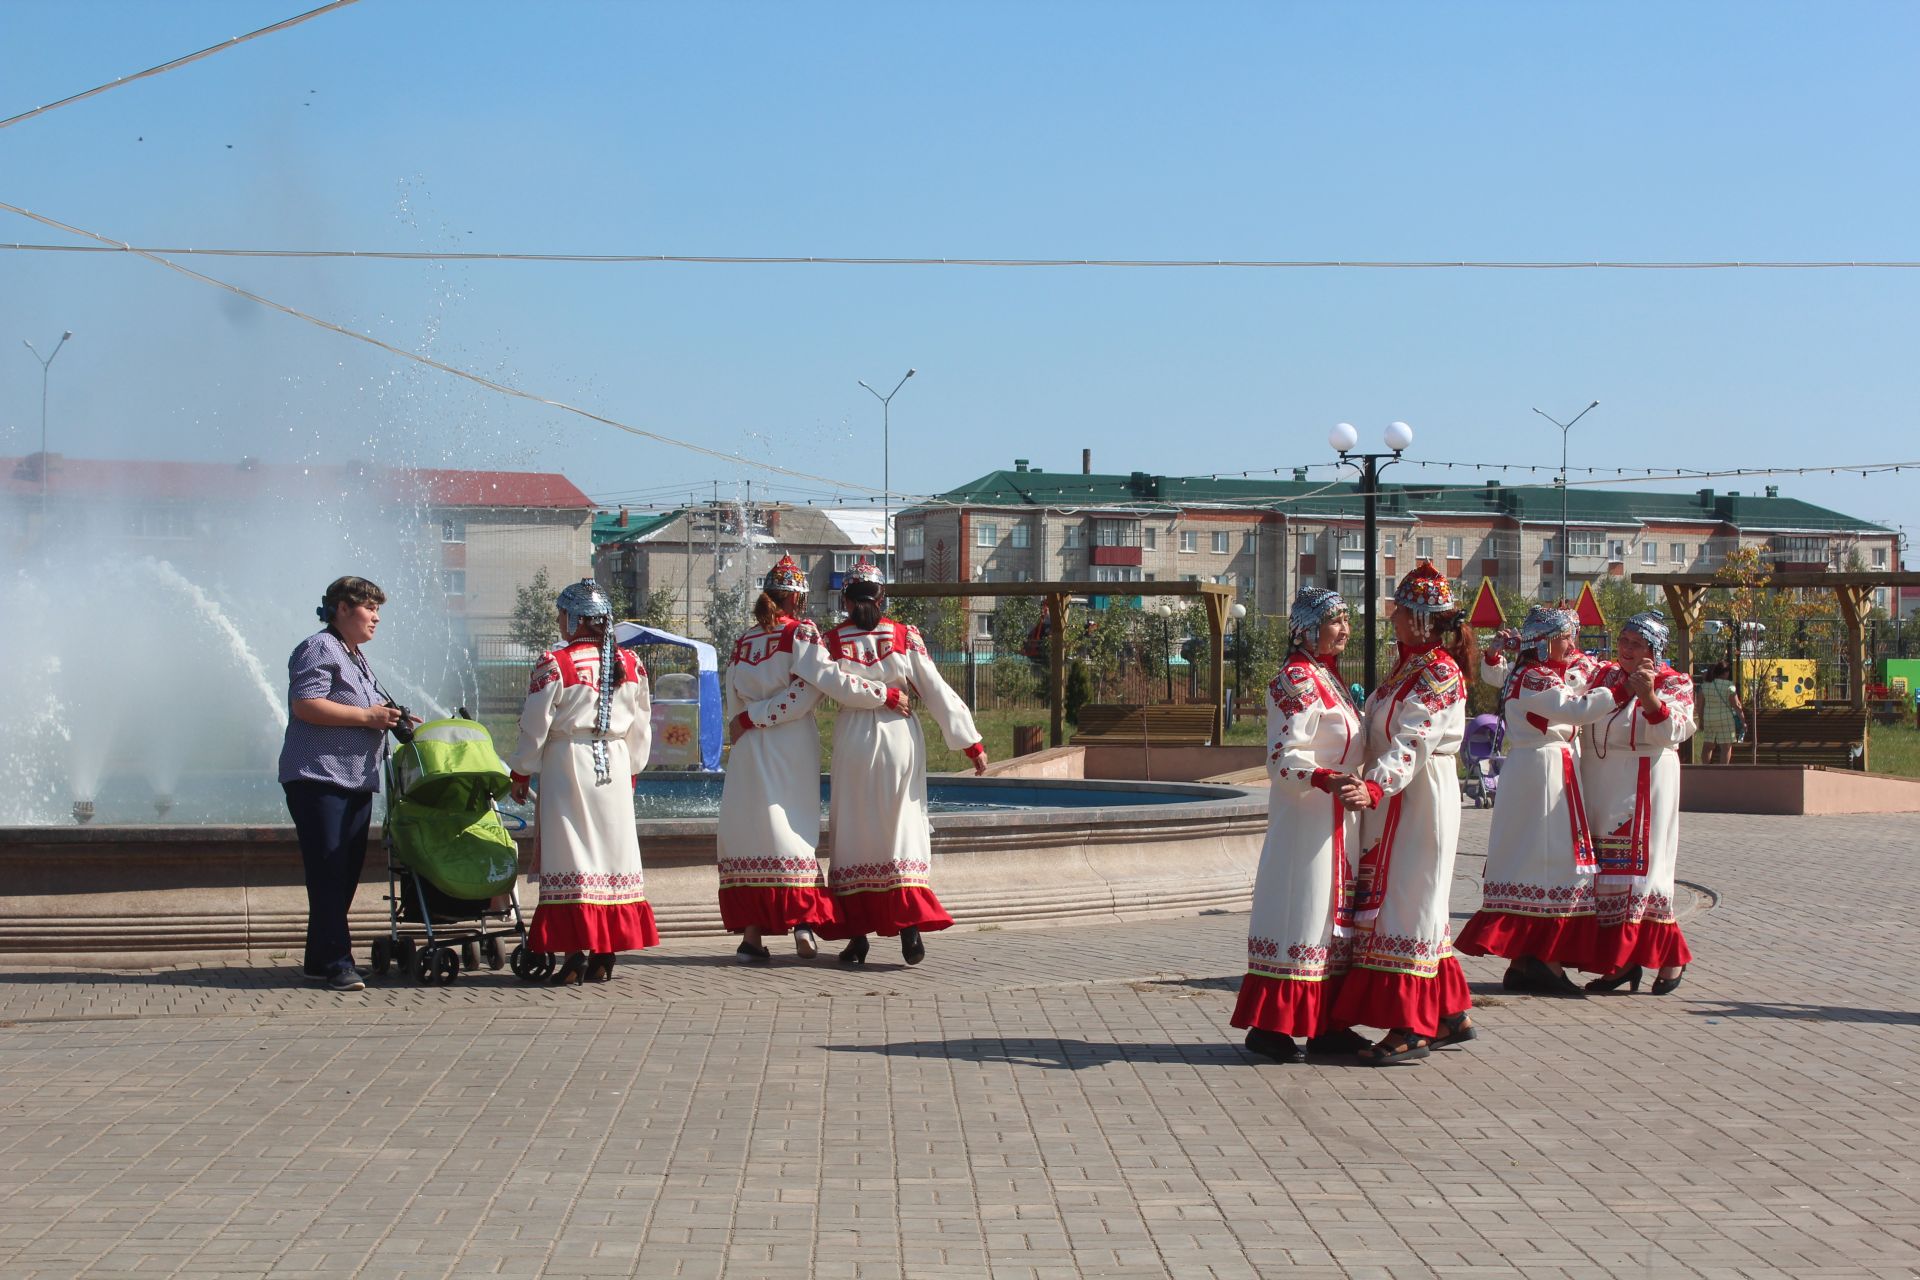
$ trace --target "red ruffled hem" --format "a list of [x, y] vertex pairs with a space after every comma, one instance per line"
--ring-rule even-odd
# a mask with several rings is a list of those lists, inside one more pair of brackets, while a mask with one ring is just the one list
[[1475, 915], [1454, 941], [1455, 952], [1478, 956], [1490, 955], [1513, 959], [1531, 956], [1549, 962], [1578, 967], [1587, 963], [1595, 953], [1596, 922], [1591, 915], [1543, 918], [1482, 910]]
[[812, 926], [817, 932], [827, 932], [838, 918], [833, 896], [825, 890], [818, 888], [799, 889], [763, 887], [720, 889], [718, 897], [723, 926], [729, 933], [740, 933], [749, 928], [759, 929], [763, 935], [781, 935], [798, 925]]
[[660, 937], [650, 903], [642, 902], [609, 906], [569, 903], [537, 906], [527, 942], [530, 951], [555, 953], [577, 951], [612, 953], [639, 950], [659, 945]]
[[1637, 964], [1656, 971], [1663, 968], [1683, 966], [1692, 962], [1692, 954], [1677, 923], [1643, 922], [1597, 929], [1596, 947], [1590, 961], [1582, 963], [1580, 967], [1590, 972], [1609, 974]]
[[903, 887], [886, 891], [839, 895], [834, 898], [835, 918], [831, 925], [817, 930], [821, 937], [838, 940], [865, 934], [893, 937], [906, 928], [916, 928], [923, 932], [943, 930], [951, 926], [953, 921], [930, 889], [918, 887]]
[[1458, 959], [1451, 957], [1442, 960], [1432, 979], [1363, 968], [1349, 970], [1332, 1013], [1335, 1024], [1386, 1029], [1407, 1028], [1426, 1038], [1439, 1034], [1441, 1018], [1471, 1009], [1472, 997]]
[[1336, 977], [1318, 981], [1284, 980], [1249, 973], [1243, 976], [1237, 1003], [1229, 1025], [1238, 1028], [1254, 1028], [1295, 1037], [1312, 1037], [1324, 1034], [1341, 1024], [1328, 1022], [1341, 979]]

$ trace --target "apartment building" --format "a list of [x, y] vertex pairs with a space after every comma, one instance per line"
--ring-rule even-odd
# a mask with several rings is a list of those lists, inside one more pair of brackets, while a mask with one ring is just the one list
[[677, 626], [687, 635], [706, 638], [706, 617], [715, 594], [756, 590], [780, 555], [790, 555], [809, 577], [811, 614], [822, 620], [839, 617], [842, 577], [863, 555], [879, 563], [884, 559], [885, 527], [880, 509], [832, 509], [774, 503], [756, 504], [714, 503], [655, 512], [624, 509], [597, 514], [593, 527], [595, 575], [605, 584], [624, 586], [637, 606], [657, 590], [672, 589]]
[[[1279, 614], [1302, 583], [1330, 587], [1357, 603], [1365, 596], [1364, 504], [1352, 484], [1270, 480], [1047, 472], [1016, 459], [1012, 470], [990, 473], [898, 515], [897, 526], [901, 580], [988, 583], [1045, 579], [1112, 583], [1119, 599], [1130, 581], [1212, 582], [1233, 585], [1252, 613]], [[1482, 484], [1383, 484], [1376, 510], [1376, 569], [1383, 598], [1399, 575], [1424, 558], [1471, 589], [1483, 578], [1531, 597], [1548, 598], [1576, 594], [1583, 583], [1640, 572], [1713, 572], [1736, 546], [1753, 546], [1779, 565], [1898, 568], [1898, 535], [1879, 525], [1780, 495], [1775, 485], [1755, 495], [1702, 489], [1692, 494], [1577, 488], [1565, 492], [1566, 558], [1561, 557], [1562, 492], [1555, 487]], [[992, 596], [971, 600], [970, 634], [986, 637]]]

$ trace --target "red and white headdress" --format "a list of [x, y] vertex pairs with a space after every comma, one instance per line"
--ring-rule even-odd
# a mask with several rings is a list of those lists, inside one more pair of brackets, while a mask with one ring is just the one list
[[864, 584], [876, 588], [883, 588], [886, 584], [884, 575], [879, 567], [863, 555], [851, 569], [843, 575], [843, 591], [851, 588], [858, 584]]
[[777, 591], [805, 595], [809, 590], [807, 577], [790, 555], [783, 555], [766, 576], [763, 589], [769, 592]]
[[1459, 606], [1451, 582], [1427, 560], [1421, 560], [1399, 583], [1394, 596], [1396, 605], [1426, 617], [1457, 611]]

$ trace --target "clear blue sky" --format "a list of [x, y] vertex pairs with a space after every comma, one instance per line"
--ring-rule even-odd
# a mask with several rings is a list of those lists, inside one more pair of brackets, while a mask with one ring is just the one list
[[[542, 4], [362, 0], [362, 4], [0, 132], [0, 198], [139, 245], [891, 256], [1600, 259], [1917, 258], [1920, 8], [1907, 4], [834, 5]], [[854, 384], [921, 371], [894, 402], [893, 487], [934, 492], [1021, 458], [1065, 470], [1091, 445], [1097, 470], [1202, 473], [1323, 462], [1330, 423], [1411, 421], [1424, 457], [1557, 465], [1560, 437], [1529, 408], [1566, 415], [1601, 400], [1573, 437], [1574, 465], [1794, 465], [1920, 457], [1914, 424], [1917, 272], [1304, 272], [192, 261], [190, 265], [410, 349], [650, 428], [821, 473], [880, 483], [879, 406]], [[130, 258], [0, 251], [0, 453], [38, 448], [40, 371], [18, 342], [78, 334], [53, 367], [53, 448], [96, 456], [377, 458], [563, 470], [595, 496], [736, 482], [752, 473], [498, 397], [395, 361]], [[311, 2], [33, 3], [0, 3], [0, 118], [311, 8]], [[1784, 492], [1920, 532], [1919, 475], [1782, 478]], [[3, 214], [3, 242], [62, 238]]]

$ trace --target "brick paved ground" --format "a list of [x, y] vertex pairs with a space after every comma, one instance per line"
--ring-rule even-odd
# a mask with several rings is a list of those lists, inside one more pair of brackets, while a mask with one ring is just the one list
[[[449, 990], [390, 985], [350, 998], [288, 985], [286, 969], [189, 967], [122, 973], [0, 969], [0, 1275], [913, 1277], [1920, 1276], [1920, 1002], [1909, 982], [1920, 954], [1911, 819], [1689, 817], [1682, 873], [1702, 886], [1689, 928], [1700, 963], [1677, 994], [1561, 1002], [1499, 996], [1496, 963], [1469, 961], [1484, 1039], [1408, 1070], [1278, 1065], [1246, 1057], [1227, 1028], [1246, 918], [1240, 914], [1113, 928], [952, 932], [932, 937], [928, 964], [853, 973], [824, 962], [743, 971], [708, 943], [682, 942], [629, 965], [611, 987], [553, 992], [483, 973]], [[1456, 907], [1471, 909], [1479, 859], [1464, 858]], [[1469, 815], [1463, 847], [1484, 847], [1485, 815]]]

